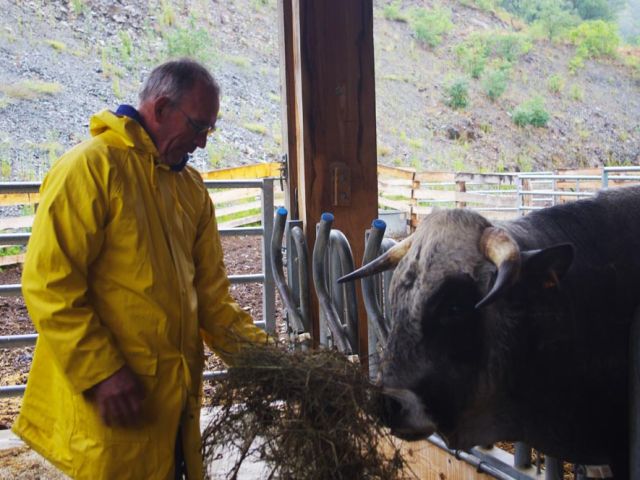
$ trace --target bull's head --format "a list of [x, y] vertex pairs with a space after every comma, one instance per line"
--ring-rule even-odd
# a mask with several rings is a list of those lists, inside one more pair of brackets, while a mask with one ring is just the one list
[[395, 433], [404, 438], [423, 438], [436, 431], [443, 434], [452, 447], [464, 448], [518, 435], [512, 424], [508, 387], [505, 383], [504, 368], [511, 360], [510, 334], [518, 328], [518, 309], [526, 308], [518, 299], [518, 295], [533, 288], [554, 288], [571, 263], [574, 249], [567, 244], [539, 250], [522, 251], [507, 230], [492, 225], [483, 216], [468, 210], [439, 210], [426, 217], [413, 235], [389, 250], [385, 254], [340, 280], [351, 280], [396, 267], [390, 286], [390, 309], [393, 325], [381, 369], [381, 378], [386, 395], [385, 420]]

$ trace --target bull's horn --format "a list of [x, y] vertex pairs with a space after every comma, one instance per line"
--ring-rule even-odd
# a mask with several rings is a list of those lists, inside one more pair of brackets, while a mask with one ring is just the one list
[[407, 253], [412, 243], [412, 235], [411, 235], [388, 250], [383, 254], [360, 268], [338, 279], [337, 282], [342, 283], [372, 275], [394, 268]]
[[495, 227], [489, 227], [484, 230], [480, 240], [480, 249], [483, 254], [498, 267], [498, 272], [497, 277], [491, 290], [476, 306], [477, 309], [492, 302], [507, 288], [513, 285], [517, 280], [519, 276], [521, 263], [519, 247], [513, 239], [505, 230]]

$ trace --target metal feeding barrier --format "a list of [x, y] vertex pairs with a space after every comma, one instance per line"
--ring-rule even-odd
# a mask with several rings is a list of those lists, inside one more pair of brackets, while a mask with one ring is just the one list
[[[261, 273], [238, 275], [230, 275], [229, 279], [232, 284], [261, 283], [263, 287], [263, 319], [254, 323], [272, 334], [276, 332], [275, 317], [275, 286], [271, 258], [271, 251], [269, 243], [272, 237], [273, 224], [270, 212], [274, 212], [274, 178], [268, 178], [255, 180], [235, 180], [215, 181], [205, 180], [205, 186], [209, 189], [260, 189], [261, 193], [260, 197], [262, 217], [261, 226], [255, 227], [246, 227], [224, 228], [219, 230], [220, 236], [238, 236], [245, 235], [262, 237], [262, 256]], [[35, 345], [38, 335], [34, 334], [20, 335], [0, 336], [0, 349], [11, 349]], [[36, 182], [23, 182], [21, 183], [0, 183], [0, 194], [32, 194], [38, 192], [40, 184]], [[0, 234], [0, 245], [27, 245], [30, 234], [25, 233]], [[21, 396], [24, 392], [26, 385], [13, 385], [9, 386], [0, 386], [0, 398]], [[21, 296], [21, 284], [16, 284], [0, 286], [0, 296]], [[204, 379], [210, 380], [226, 373], [222, 371], [209, 371], [204, 373]]]

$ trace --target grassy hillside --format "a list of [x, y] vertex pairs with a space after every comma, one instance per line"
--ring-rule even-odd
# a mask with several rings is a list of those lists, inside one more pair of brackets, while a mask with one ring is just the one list
[[[565, 167], [629, 164], [640, 162], [640, 53], [632, 48], [610, 47], [611, 31], [592, 38], [600, 26], [593, 24], [588, 31], [562, 35], [531, 27], [494, 6], [489, 0], [374, 0], [374, 19], [379, 163], [443, 170], [532, 170]], [[90, 0], [32, 0], [28, 2], [0, 0], [0, 171], [0, 179], [39, 179], [62, 151], [87, 136], [87, 119], [93, 112], [125, 102], [135, 104], [140, 82], [152, 66], [170, 57], [189, 55], [202, 60], [214, 70], [223, 88], [221, 118], [215, 139], [193, 161], [201, 169], [277, 160], [281, 154], [279, 62], [276, 0], [135, 0], [125, 3]]]

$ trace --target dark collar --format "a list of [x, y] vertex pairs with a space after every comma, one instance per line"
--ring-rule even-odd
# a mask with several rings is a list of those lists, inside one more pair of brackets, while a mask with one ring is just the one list
[[[137, 109], [130, 105], [126, 104], [121, 104], [123, 105], [119, 105], [115, 113], [116, 115], [125, 116], [130, 118], [138, 122], [149, 135], [149, 133], [145, 126], [144, 121]], [[180, 163], [171, 166], [170, 169], [177, 172], [181, 171], [186, 165], [189, 159], [189, 155], [185, 155]]]

